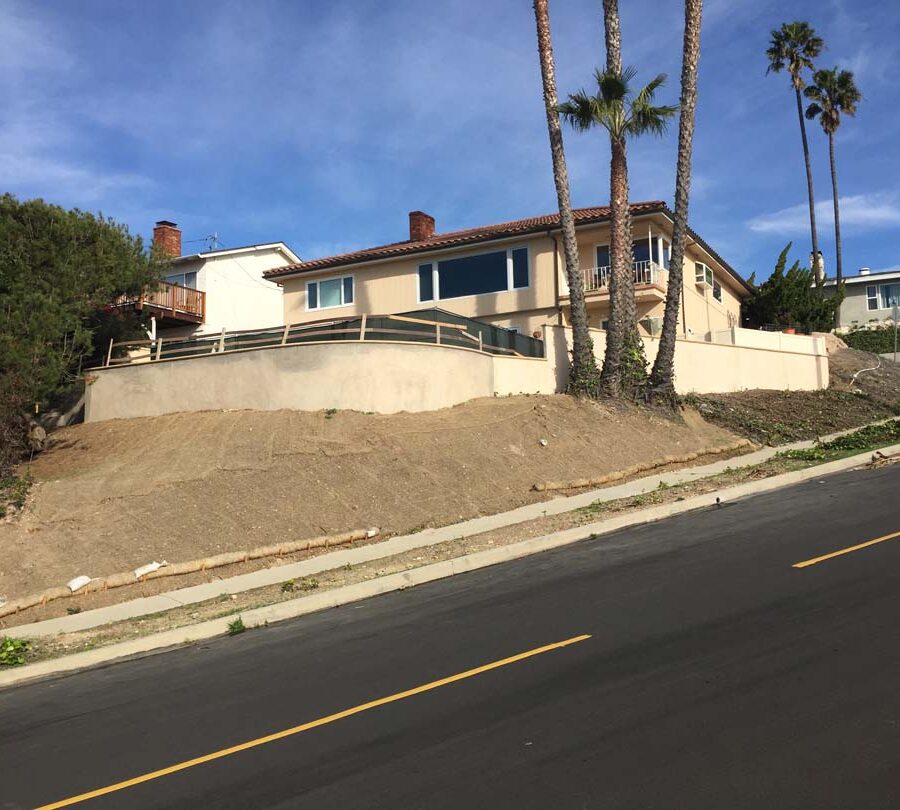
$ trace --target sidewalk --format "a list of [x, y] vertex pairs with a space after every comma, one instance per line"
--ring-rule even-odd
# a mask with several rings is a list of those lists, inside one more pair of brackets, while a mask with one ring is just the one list
[[[748, 454], [719, 460], [709, 464], [651, 475], [622, 484], [531, 504], [506, 512], [472, 519], [448, 526], [430, 529], [355, 548], [334, 551], [295, 563], [268, 568], [79, 613], [9, 628], [18, 637], [39, 637], [90, 629], [126, 619], [136, 618], [214, 599], [224, 594], [234, 594], [292, 580], [298, 580], [330, 570], [394, 556], [401, 553], [483, 533], [552, 515], [573, 511], [599, 501], [604, 502], [641, 495], [657, 489], [661, 483], [667, 486], [691, 482], [721, 473], [727, 469], [751, 466], [768, 460], [783, 450], [813, 447], [814, 441], [803, 441], [773, 448], [768, 447]], [[855, 428], [825, 437], [824, 441], [853, 432]]]

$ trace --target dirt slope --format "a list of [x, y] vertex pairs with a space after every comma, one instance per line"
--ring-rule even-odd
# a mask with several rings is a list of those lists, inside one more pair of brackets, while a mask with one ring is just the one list
[[788, 391], [754, 390], [725, 394], [690, 396], [687, 401], [699, 410], [706, 419], [734, 432], [759, 442], [776, 445], [798, 440], [810, 439], [877, 420], [900, 414], [900, 365], [873, 354], [843, 347], [844, 343], [832, 339], [829, 344], [830, 387], [823, 391]]
[[641, 462], [733, 442], [736, 437], [688, 412], [682, 425], [632, 409], [614, 409], [557, 396], [476, 400], [457, 407], [428, 413], [385, 416], [346, 412], [208, 412], [80, 425], [56, 433], [57, 445], [34, 462], [32, 473], [38, 481], [30, 504], [17, 523], [0, 525], [0, 594], [11, 598], [64, 582], [76, 574], [102, 575], [129, 569], [152, 560], [181, 561], [220, 552], [374, 525], [392, 534], [498, 512], [547, 496], [530, 491], [534, 482], [600, 475]]

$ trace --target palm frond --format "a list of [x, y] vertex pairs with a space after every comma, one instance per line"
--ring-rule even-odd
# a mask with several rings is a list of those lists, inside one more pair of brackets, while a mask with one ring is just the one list
[[586, 131], [594, 125], [594, 106], [595, 98], [589, 95], [582, 89], [577, 93], [569, 95], [568, 100], [558, 106], [558, 111], [562, 118], [574, 128], [579, 131]]

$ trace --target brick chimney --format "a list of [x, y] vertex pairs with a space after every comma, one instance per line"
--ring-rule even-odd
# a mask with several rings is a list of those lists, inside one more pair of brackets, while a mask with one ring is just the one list
[[153, 232], [153, 244], [163, 251], [167, 256], [174, 257], [180, 257], [182, 253], [182, 233], [175, 223], [164, 220], [156, 222]]
[[410, 241], [419, 241], [427, 239], [433, 235], [435, 231], [435, 219], [431, 216], [421, 211], [413, 211], [409, 213], [409, 225]]

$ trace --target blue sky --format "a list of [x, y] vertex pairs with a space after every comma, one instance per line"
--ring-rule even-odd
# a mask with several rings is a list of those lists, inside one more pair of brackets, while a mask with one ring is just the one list
[[[555, 203], [530, 0], [453, 0], [429, 4], [413, 0], [285, 0], [278, 2], [79, 0], [0, 0], [0, 190], [112, 215], [146, 237], [156, 219], [173, 219], [183, 227], [186, 243], [217, 231], [224, 246], [284, 240], [306, 259], [406, 238], [408, 210], [423, 209], [436, 217], [439, 232], [554, 211]], [[864, 97], [856, 119], [846, 119], [837, 142], [846, 274], [866, 264], [875, 270], [900, 267], [900, 142], [896, 125], [900, 86], [891, 80], [900, 61], [900, 10], [894, 1], [706, 0], [690, 219], [693, 227], [744, 275], [767, 276], [781, 247], [793, 239], [797, 258], [809, 255], [805, 183], [794, 102], [785, 76], [766, 76], [764, 53], [770, 29], [787, 19], [808, 19], [827, 42], [820, 64], [853, 68]], [[644, 81], [661, 71], [671, 76], [659, 99], [677, 102], [683, 13], [677, 0], [621, 0], [624, 56]], [[560, 95], [589, 85], [593, 68], [604, 61], [600, 0], [550, 0]], [[608, 145], [599, 133], [565, 133], [574, 205], [608, 203]], [[632, 199], [672, 199], [677, 124], [667, 137], [634, 142], [629, 152]], [[810, 127], [822, 247], [831, 274], [834, 255], [827, 140], [816, 123]]]

